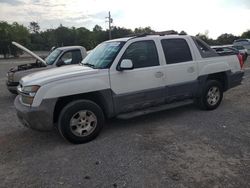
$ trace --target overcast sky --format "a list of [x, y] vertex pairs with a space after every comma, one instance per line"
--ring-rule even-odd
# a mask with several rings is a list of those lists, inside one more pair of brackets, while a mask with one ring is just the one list
[[27, 26], [29, 22], [34, 21], [38, 22], [42, 29], [57, 28], [61, 24], [70, 27], [85, 27], [91, 30], [97, 24], [107, 29], [108, 24], [104, 21], [110, 10], [114, 21], [113, 24], [115, 26], [124, 27], [133, 29], [137, 27], [144, 27], [148, 26], [157, 31], [170, 30], [185, 31], [189, 34], [194, 35], [198, 33], [204, 33], [208, 31], [208, 35], [214, 38], [223, 33], [231, 33], [238, 35], [250, 28], [250, 0], [155, 0], [151, 1], [141, 0], [0, 0], [0, 20], [5, 21], [12, 22], [16, 21]]

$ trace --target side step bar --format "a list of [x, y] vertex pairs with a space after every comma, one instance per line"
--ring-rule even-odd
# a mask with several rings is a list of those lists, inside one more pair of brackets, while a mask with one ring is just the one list
[[151, 107], [144, 109], [136, 111], [125, 113], [118, 115], [117, 118], [122, 119], [128, 119], [133, 118], [135, 117], [144, 115], [155, 112], [166, 110], [178, 107], [188, 105], [193, 103], [194, 101], [190, 99], [186, 100], [178, 102], [167, 104], [162, 105], [158, 106]]

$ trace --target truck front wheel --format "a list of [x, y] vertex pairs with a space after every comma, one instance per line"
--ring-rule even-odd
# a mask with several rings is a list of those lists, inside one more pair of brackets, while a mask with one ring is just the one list
[[71, 102], [64, 107], [59, 116], [58, 127], [58, 129], [61, 135], [67, 140], [72, 143], [79, 144], [91, 141], [92, 140], [97, 137], [101, 130], [103, 126], [104, 122], [104, 115], [102, 109], [95, 103], [91, 101], [87, 100], [77, 100], [72, 102]]
[[208, 80], [203, 90], [201, 97], [198, 99], [199, 105], [202, 109], [207, 110], [213, 110], [217, 108], [220, 104], [222, 100], [223, 96], [223, 91], [222, 86], [220, 82], [216, 80]]

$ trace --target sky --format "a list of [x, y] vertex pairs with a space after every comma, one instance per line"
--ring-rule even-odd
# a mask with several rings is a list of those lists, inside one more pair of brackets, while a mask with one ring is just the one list
[[57, 28], [61, 24], [68, 27], [85, 27], [91, 30], [96, 24], [100, 25], [103, 29], [108, 29], [108, 23], [106, 22], [109, 10], [113, 19], [113, 25], [115, 26], [133, 29], [137, 27], [145, 27], [149, 26], [154, 30], [158, 31], [175, 30], [179, 32], [183, 30], [191, 35], [195, 35], [199, 33], [207, 33], [209, 37], [215, 38], [224, 33], [231, 33], [235, 35], [240, 35], [245, 31], [250, 29], [250, 0], [155, 0], [151, 1], [143, 0], [0, 0], [0, 21], [6, 21], [10, 23], [15, 21], [28, 26], [31, 21], [38, 22], [42, 30], [53, 28]]

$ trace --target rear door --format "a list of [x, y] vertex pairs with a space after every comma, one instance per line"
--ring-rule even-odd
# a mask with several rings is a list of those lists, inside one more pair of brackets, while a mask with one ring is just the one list
[[164, 73], [166, 77], [166, 87], [165, 94], [166, 92], [167, 101], [170, 102], [174, 100], [179, 100], [190, 97], [194, 95], [198, 85], [197, 75], [197, 65], [195, 61], [191, 52], [190, 47], [186, 39], [182, 38], [169, 38], [167, 39], [161, 39], [161, 43], [165, 58], [166, 64], [164, 67]]
[[[165, 82], [164, 73], [160, 64], [159, 60], [158, 53], [154, 40], [145, 40], [143, 41], [129, 42], [123, 47], [127, 49], [122, 52], [121, 50], [122, 55], [118, 62], [118, 64], [111, 68], [110, 73], [110, 78], [111, 88], [113, 92], [113, 96], [115, 107], [116, 113], [119, 113], [131, 111], [159, 104], [164, 102], [164, 90]], [[130, 59], [133, 63], [135, 69], [129, 70], [118, 71], [117, 67], [123, 59]]]

